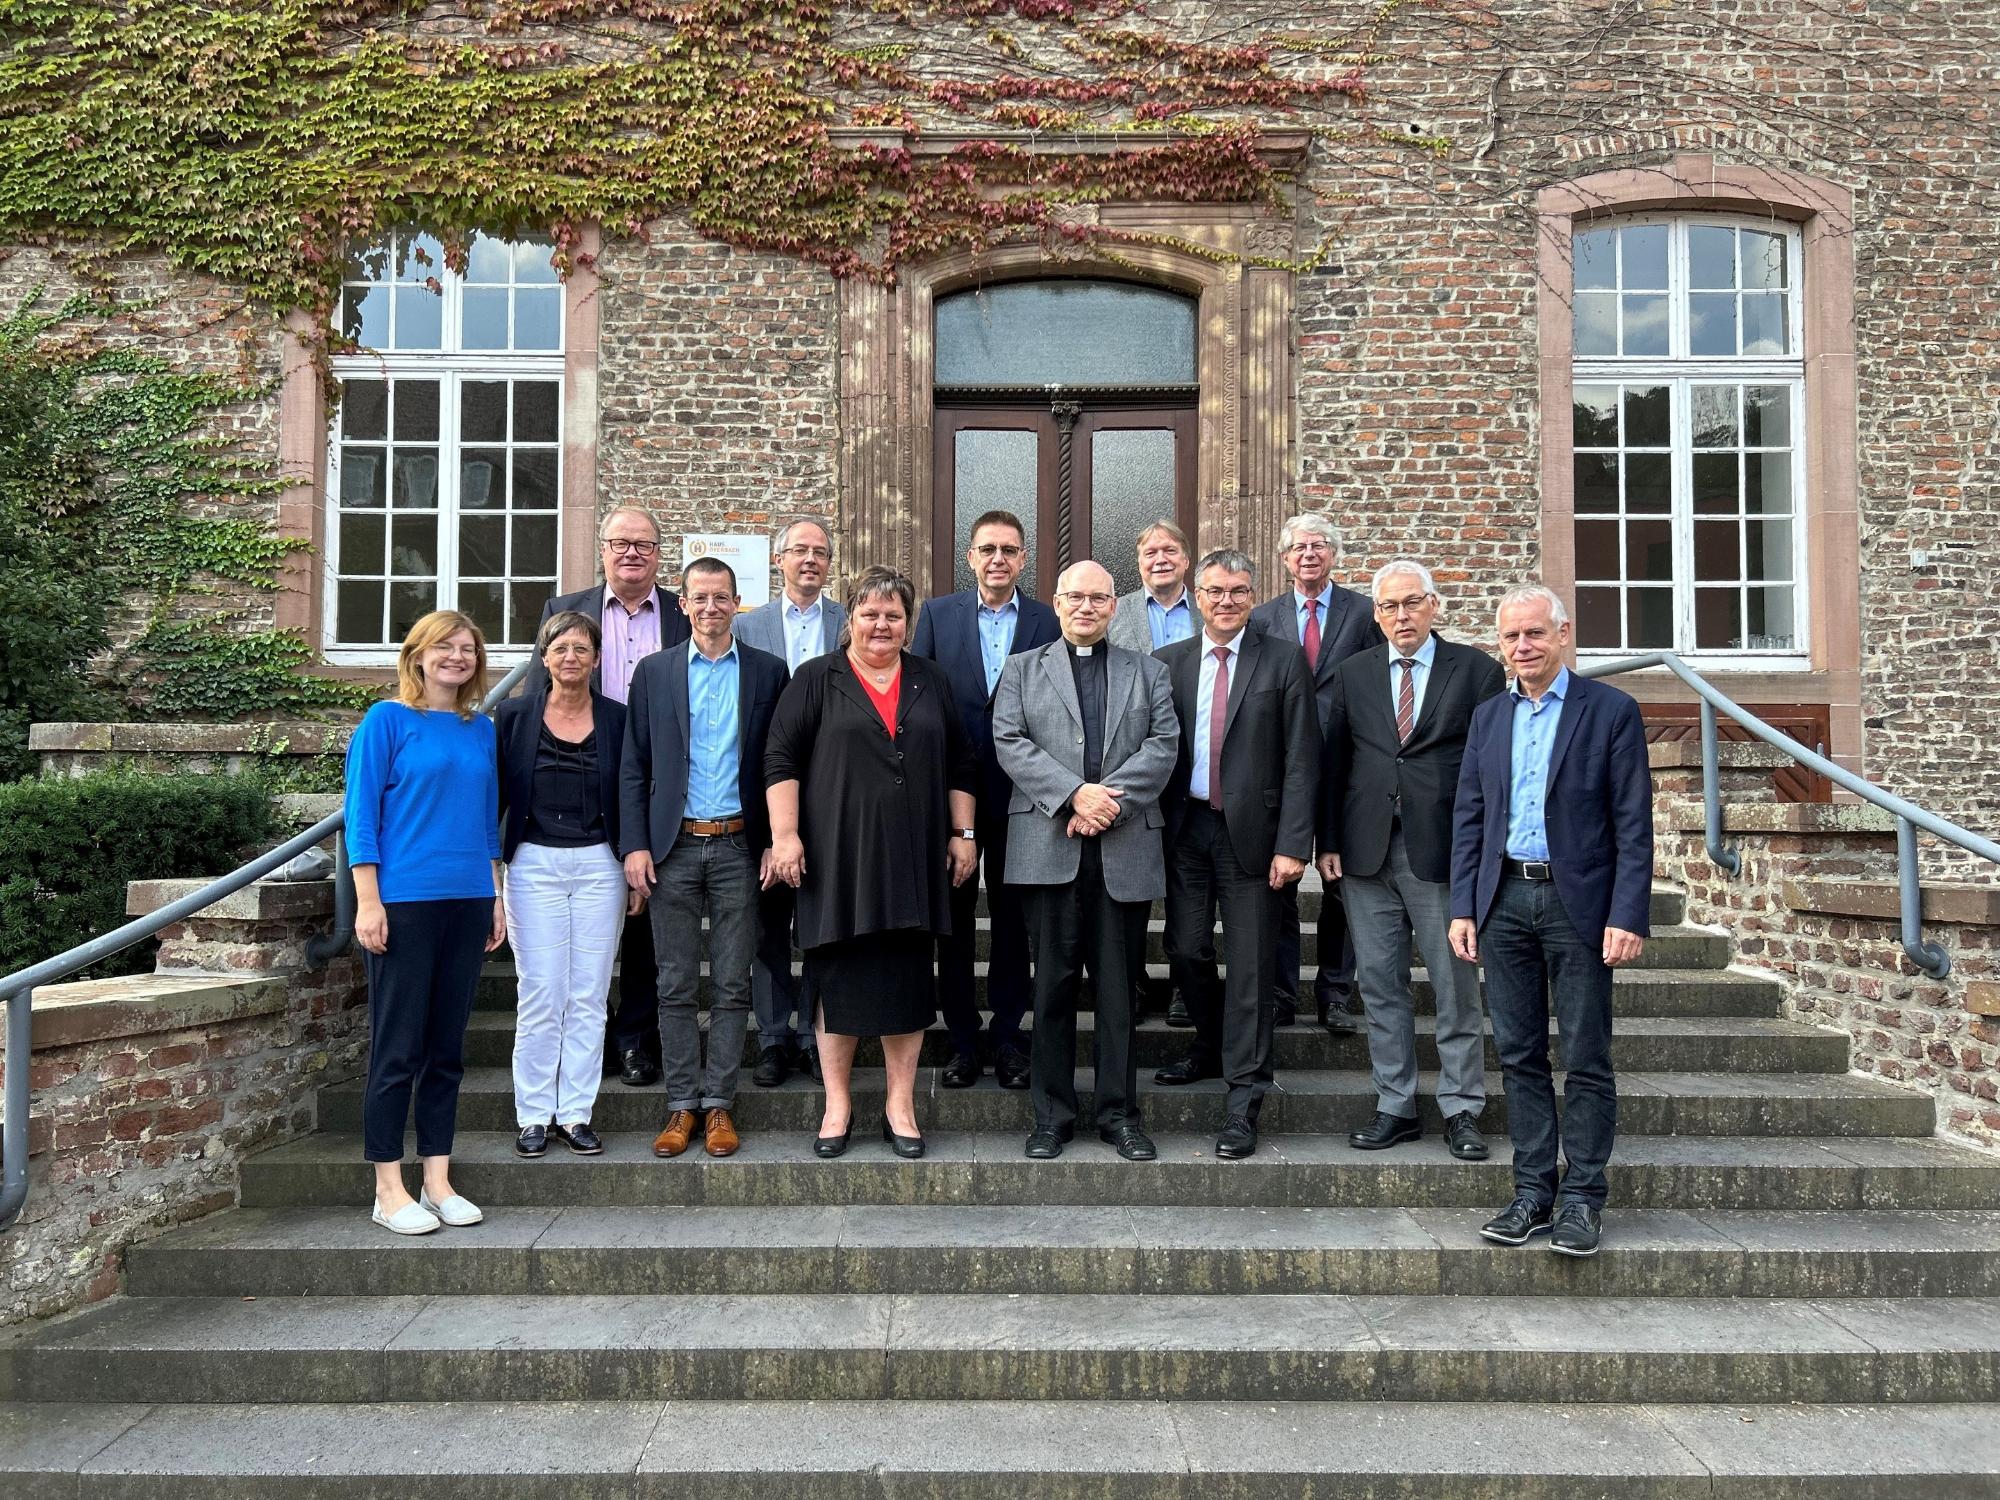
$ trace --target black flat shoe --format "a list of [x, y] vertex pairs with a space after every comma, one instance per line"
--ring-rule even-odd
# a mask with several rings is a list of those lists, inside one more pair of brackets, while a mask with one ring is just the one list
[[777, 1043], [761, 1049], [751, 1080], [757, 1087], [770, 1088], [781, 1086], [790, 1072], [790, 1067], [785, 1048]]
[[971, 1087], [978, 1081], [981, 1073], [981, 1066], [974, 1058], [961, 1055], [954, 1057], [940, 1072], [940, 1083], [944, 1088], [959, 1089]]
[[851, 1118], [849, 1126], [836, 1136], [817, 1136], [814, 1145], [815, 1155], [822, 1159], [834, 1159], [845, 1153], [850, 1143], [852, 1125]]
[[1155, 1143], [1138, 1125], [1127, 1122], [1099, 1129], [1100, 1139], [1114, 1147], [1121, 1158], [1128, 1161], [1151, 1161], [1157, 1158]]
[[1491, 1152], [1471, 1112], [1460, 1112], [1447, 1119], [1445, 1132], [1450, 1153], [1456, 1159], [1469, 1161], [1486, 1160]]
[[1282, 1027], [1296, 1024], [1297, 1014], [1295, 1001], [1282, 999], [1277, 1002], [1275, 1009], [1274, 1025]]
[[1528, 1198], [1518, 1196], [1507, 1208], [1483, 1225], [1479, 1232], [1485, 1239], [1501, 1245], [1520, 1246], [1534, 1235], [1550, 1232], [1552, 1225], [1551, 1209]]
[[628, 1087], [647, 1087], [660, 1082], [661, 1070], [641, 1048], [629, 1048], [622, 1053], [621, 1081]]
[[1027, 1139], [1024, 1153], [1027, 1158], [1037, 1160], [1050, 1160], [1059, 1157], [1069, 1137], [1053, 1130], [1036, 1129]]
[[1180, 1086], [1219, 1077], [1219, 1068], [1203, 1059], [1191, 1055], [1177, 1062], [1169, 1064], [1157, 1070], [1154, 1076], [1156, 1083], [1169, 1086]]
[[792, 1069], [802, 1076], [808, 1077], [817, 1083], [824, 1081], [816, 1047], [796, 1049], [791, 1061]]
[[1185, 1000], [1179, 993], [1175, 993], [1170, 999], [1165, 1015], [1165, 1024], [1171, 1029], [1193, 1029], [1195, 1023], [1189, 1011]]
[[566, 1127], [559, 1124], [549, 1127], [550, 1135], [565, 1142], [572, 1153], [580, 1155], [594, 1155], [603, 1153], [605, 1145], [586, 1122]]
[[1566, 1201], [1554, 1216], [1550, 1248], [1556, 1253], [1577, 1258], [1588, 1258], [1598, 1253], [1601, 1237], [1601, 1216], [1599, 1211], [1582, 1202]]
[[1422, 1133], [1420, 1121], [1414, 1117], [1400, 1117], [1377, 1110], [1368, 1126], [1350, 1133], [1348, 1139], [1351, 1147], [1358, 1150], [1380, 1150], [1402, 1143], [1418, 1140]]
[[1233, 1160], [1243, 1159], [1255, 1154], [1258, 1143], [1257, 1127], [1245, 1117], [1230, 1117], [1216, 1140], [1215, 1152], [1219, 1158]]
[[926, 1147], [923, 1136], [906, 1136], [896, 1133], [885, 1115], [882, 1124], [883, 1140], [890, 1145], [898, 1157], [911, 1160], [922, 1158]]
[[525, 1127], [520, 1130], [515, 1149], [518, 1155], [527, 1158], [536, 1158], [545, 1154], [547, 1147], [547, 1127], [538, 1124]]
[[995, 1076], [1001, 1087], [1010, 1090], [1025, 1090], [1030, 1086], [1031, 1070], [1029, 1058], [1018, 1049], [1010, 1045], [1003, 1045], [999, 1050], [995, 1068]]

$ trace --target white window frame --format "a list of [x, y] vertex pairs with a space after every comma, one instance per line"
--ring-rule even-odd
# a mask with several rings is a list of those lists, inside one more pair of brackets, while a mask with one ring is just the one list
[[[1810, 669], [1810, 606], [1805, 506], [1809, 465], [1813, 462], [1805, 424], [1803, 243], [1798, 227], [1787, 222], [1728, 214], [1648, 213], [1574, 224], [1574, 234], [1658, 224], [1668, 226], [1669, 353], [1665, 356], [1572, 356], [1570, 386], [1592, 383], [1649, 384], [1669, 386], [1672, 493], [1669, 515], [1674, 551], [1674, 652], [1728, 670], [1789, 672]], [[1797, 648], [1790, 652], [1695, 648], [1692, 386], [1710, 382], [1785, 386], [1791, 390], [1791, 493], [1793, 618]], [[1790, 356], [1693, 357], [1689, 355], [1688, 229], [1700, 225], [1752, 229], [1784, 236], [1791, 279], [1785, 298]], [[1580, 660], [1612, 660], [1660, 648], [1579, 646]], [[1576, 587], [1591, 585], [1579, 574]]]
[[[554, 518], [556, 525], [556, 591], [560, 590], [566, 472], [566, 396], [567, 298], [558, 292], [558, 346], [555, 350], [462, 352], [464, 278], [439, 264], [428, 270], [441, 282], [443, 307], [440, 350], [361, 351], [332, 357], [330, 371], [337, 379], [434, 380], [439, 383], [438, 475], [437, 608], [456, 608], [459, 577], [460, 389], [466, 381], [527, 378], [555, 382], [558, 414]], [[394, 667], [400, 643], [361, 645], [337, 641], [341, 473], [344, 408], [336, 407], [327, 438], [326, 524], [322, 574], [322, 654], [331, 665], [356, 667]], [[509, 668], [527, 659], [532, 649], [528, 644], [488, 645], [489, 667]], [[393, 517], [393, 474], [385, 475], [384, 516]]]

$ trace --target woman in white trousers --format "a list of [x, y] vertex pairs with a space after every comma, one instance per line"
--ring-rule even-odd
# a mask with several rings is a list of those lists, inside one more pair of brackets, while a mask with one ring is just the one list
[[507, 930], [517, 973], [517, 1007], [513, 1070], [520, 1156], [541, 1156], [552, 1134], [578, 1154], [598, 1154], [603, 1148], [590, 1123], [602, 1071], [607, 995], [626, 914], [639, 898], [627, 888], [616, 852], [618, 763], [624, 736], [624, 708], [591, 689], [601, 647], [598, 623], [583, 613], [563, 611], [542, 624], [536, 648], [550, 679], [547, 690], [503, 701], [496, 713], [506, 881]]

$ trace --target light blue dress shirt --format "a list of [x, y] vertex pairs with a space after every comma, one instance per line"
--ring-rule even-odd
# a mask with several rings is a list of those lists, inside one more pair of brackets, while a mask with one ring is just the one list
[[1015, 638], [1019, 615], [1019, 597], [1018, 592], [996, 610], [979, 603], [977, 614], [986, 687], [989, 697], [994, 691]]
[[1420, 719], [1428, 682], [1436, 655], [1437, 637], [1428, 633], [1424, 642], [1412, 656], [1415, 666], [1409, 670], [1397, 665], [1399, 655], [1392, 644], [1390, 648], [1388, 672], [1392, 718], [1400, 695], [1401, 677], [1406, 670], [1410, 671], [1413, 681], [1414, 714], [1413, 721]]
[[1571, 678], [1565, 666], [1537, 704], [1521, 691], [1517, 681], [1508, 686], [1513, 705], [1509, 800], [1505, 851], [1508, 857], [1523, 861], [1546, 861], [1550, 857], [1546, 831], [1546, 799], [1552, 753]]
[[[1211, 730], [1211, 710], [1218, 664], [1213, 654], [1218, 645], [1203, 634], [1200, 638], [1201, 655], [1196, 698], [1193, 752], [1189, 792], [1193, 799], [1206, 803], [1210, 794], [1209, 750]], [[1244, 633], [1240, 631], [1224, 648], [1229, 652], [1230, 691], [1233, 696], [1240, 666], [1240, 653]]]
[[1317, 596], [1303, 596], [1294, 587], [1294, 605], [1295, 621], [1299, 643], [1303, 646], [1308, 617], [1307, 604], [1311, 598], [1316, 597], [1318, 604], [1317, 616], [1321, 633], [1323, 648], [1334, 585], [1329, 581]]
[[788, 666], [795, 674], [802, 663], [824, 653], [824, 599], [816, 598], [812, 606], [802, 609], [785, 595], [781, 616], [786, 644]]
[[740, 722], [739, 699], [740, 657], [733, 639], [729, 650], [715, 660], [708, 659], [691, 640], [688, 647], [689, 767], [685, 817], [707, 820], [735, 817], [743, 811], [740, 783]]
[[1166, 645], [1192, 637], [1196, 628], [1188, 592], [1184, 587], [1180, 599], [1171, 606], [1162, 606], [1149, 594], [1146, 602], [1147, 616], [1153, 649], [1157, 650]]

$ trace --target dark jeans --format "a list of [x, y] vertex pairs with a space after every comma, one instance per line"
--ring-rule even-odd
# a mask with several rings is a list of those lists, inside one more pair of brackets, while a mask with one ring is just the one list
[[625, 1050], [638, 1049], [650, 1058], [659, 1059], [661, 1047], [658, 1025], [657, 974], [651, 921], [645, 910], [624, 920], [619, 956], [619, 974], [608, 998], [607, 1057], [615, 1061]]
[[475, 997], [494, 909], [491, 897], [384, 904], [388, 922], [388, 951], [362, 954], [369, 992], [370, 1046], [363, 1110], [365, 1159], [375, 1163], [400, 1162], [413, 1100], [419, 1157], [449, 1156], [454, 1140], [456, 1106], [464, 1068], [464, 1041]]
[[[733, 1108], [750, 1015], [750, 969], [759, 941], [758, 900], [758, 856], [740, 833], [707, 837], [683, 833], [657, 868], [657, 884], [649, 901], [658, 961], [658, 1002], [663, 1068], [669, 1111]], [[697, 1000], [704, 914], [708, 920], [709, 1020], [705, 1066]]]
[[1084, 969], [1090, 973], [1096, 994], [1094, 1095], [1096, 1124], [1104, 1128], [1123, 1122], [1140, 1123], [1129, 974], [1135, 960], [1142, 957], [1150, 902], [1115, 902], [1105, 891], [1099, 840], [1084, 839], [1077, 878], [1070, 885], [1021, 887], [1034, 950], [1034, 1016], [1031, 1049], [1031, 1097], [1037, 1129], [1072, 1131], [1080, 1108], [1075, 1082], [1078, 1005]]
[[781, 882], [759, 896], [761, 938], [752, 971], [752, 1003], [758, 1026], [760, 1048], [775, 1045], [816, 1051], [815, 1015], [816, 991], [810, 973], [795, 976], [791, 967], [796, 902], [793, 888]]
[[1601, 948], [1584, 942], [1573, 929], [1553, 883], [1503, 876], [1479, 939], [1489, 1015], [1503, 1071], [1517, 1195], [1551, 1206], [1558, 1197], [1557, 1149], [1558, 1127], [1547, 1030], [1553, 1003], [1567, 1071], [1559, 1136], [1567, 1167], [1559, 1195], [1601, 1209], [1606, 1197], [1605, 1171], [1615, 1135], [1616, 1094], [1611, 1055], [1613, 971], [1601, 960]]
[[[1314, 989], [1315, 1004], [1323, 1000], [1335, 1014], [1346, 1009], [1354, 987], [1355, 956], [1347, 928], [1345, 909], [1338, 883], [1324, 889], [1316, 928], [1318, 961]], [[1275, 972], [1275, 993], [1278, 1000], [1296, 1005], [1299, 996], [1302, 946], [1298, 883], [1294, 881], [1277, 894], [1281, 908]]]
[[[1005, 799], [998, 816], [989, 815], [983, 798], [976, 824], [980, 861], [986, 883], [991, 932], [987, 998], [990, 1020], [987, 1033], [995, 1053], [1000, 1046], [1022, 1046], [1021, 1023], [1030, 1006], [1029, 946], [1019, 887], [1008, 886], [1002, 878], [1006, 854]], [[937, 940], [939, 1006], [957, 1054], [978, 1058], [981, 1023], [974, 979], [977, 897], [980, 880], [978, 873], [951, 892], [952, 935]]]
[[[1228, 1091], [1228, 1114], [1256, 1121], [1273, 1076], [1272, 1055], [1276, 1003], [1272, 984], [1281, 908], [1278, 895], [1268, 887], [1268, 870], [1248, 871], [1239, 862], [1222, 816], [1203, 803], [1190, 800], [1180, 831], [1169, 852], [1166, 939], [1169, 961], [1196, 1028], [1195, 1056], [1220, 1069]], [[1217, 971], [1211, 933], [1220, 910], [1223, 948], [1229, 965], [1226, 983]]]

